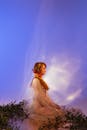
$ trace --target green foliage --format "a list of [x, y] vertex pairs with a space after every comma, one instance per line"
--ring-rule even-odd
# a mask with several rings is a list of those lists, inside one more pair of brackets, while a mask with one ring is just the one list
[[24, 102], [19, 102], [21, 103], [16, 104], [16, 102], [12, 102], [6, 105], [0, 106], [0, 128], [1, 130], [4, 129], [9, 130], [13, 130], [14, 127], [16, 127], [15, 130], [18, 130], [19, 126], [15, 126], [15, 123], [16, 125], [19, 120], [19, 122], [24, 120], [26, 117], [26, 113], [24, 111], [22, 106], [24, 105]]
[[69, 128], [70, 126], [70, 130], [82, 130], [83, 128], [83, 130], [87, 128], [87, 117], [84, 113], [83, 114], [81, 110], [73, 108], [65, 108], [65, 112], [66, 114], [65, 115], [66, 119], [66, 123], [69, 123], [70, 124]]
[[[48, 122], [45, 123], [44, 121], [43, 125], [38, 129], [41, 130], [51, 130], [52, 128], [56, 130], [61, 127], [65, 128], [69, 128], [69, 130], [86, 130], [87, 128], [87, 117], [86, 115], [81, 112], [83, 111], [73, 108], [71, 108], [63, 107], [63, 110], [65, 113], [64, 117], [60, 118], [61, 117], [54, 117], [53, 121], [52, 119], [51, 121], [48, 117]], [[25, 112], [23, 108], [26, 103], [26, 101], [22, 101], [17, 104], [16, 102], [12, 102], [6, 105], [4, 105], [0, 106], [0, 130], [4, 129], [7, 130], [19, 130], [21, 124], [24, 119], [29, 118], [28, 115], [28, 111]]]

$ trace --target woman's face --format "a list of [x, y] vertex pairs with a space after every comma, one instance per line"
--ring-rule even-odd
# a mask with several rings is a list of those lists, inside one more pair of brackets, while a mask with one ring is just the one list
[[41, 70], [41, 75], [44, 75], [46, 72], [46, 66], [44, 65], [42, 65]]

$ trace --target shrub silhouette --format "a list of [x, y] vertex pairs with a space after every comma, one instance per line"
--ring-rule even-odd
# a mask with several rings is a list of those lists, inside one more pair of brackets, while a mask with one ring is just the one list
[[[64, 120], [62, 120], [58, 117], [55, 117], [55, 119], [51, 121], [50, 121], [48, 117], [48, 123], [46, 123], [44, 122], [42, 126], [38, 129], [41, 130], [51, 130], [49, 129], [54, 128], [56, 130], [61, 127], [62, 128], [68, 128], [70, 130], [87, 130], [87, 117], [81, 110], [77, 109], [70, 107], [72, 108], [69, 108], [65, 106], [63, 107], [62, 107], [65, 113]], [[18, 103], [14, 102], [8, 103], [10, 104], [0, 106], [0, 130], [4, 130], [2, 129], [9, 130], [19, 130], [20, 128], [20, 126], [23, 120], [29, 118], [28, 115], [28, 111], [25, 112], [24, 109], [23, 109], [26, 102], [25, 100], [22, 101]]]

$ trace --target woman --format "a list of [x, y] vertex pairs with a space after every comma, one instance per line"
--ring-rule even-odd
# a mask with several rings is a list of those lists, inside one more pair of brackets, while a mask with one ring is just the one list
[[35, 63], [33, 70], [34, 76], [34, 77], [32, 81], [31, 86], [32, 87], [34, 92], [33, 99], [32, 103], [29, 109], [29, 119], [30, 129], [28, 130], [57, 130], [58, 124], [58, 123], [61, 124], [62, 120], [61, 120], [63, 116], [63, 112], [61, 108], [56, 104], [52, 101], [48, 95], [47, 90], [48, 92], [49, 88], [45, 81], [42, 78], [43, 76], [46, 72], [46, 64], [42, 62], [39, 62]]

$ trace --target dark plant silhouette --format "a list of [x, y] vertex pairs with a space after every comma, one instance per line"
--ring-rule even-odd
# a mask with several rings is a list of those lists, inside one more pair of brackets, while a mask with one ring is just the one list
[[[54, 117], [53, 121], [52, 119], [51, 121], [48, 117], [48, 122], [44, 122], [42, 126], [40, 126], [39, 130], [51, 130], [53, 128], [56, 130], [58, 130], [60, 127], [64, 129], [62, 130], [66, 130], [66, 128], [70, 130], [87, 130], [87, 117], [81, 110], [73, 108], [69, 108], [64, 106], [65, 107], [62, 107], [65, 113], [64, 117], [62, 117], [62, 119], [59, 117]], [[24, 100], [18, 103], [14, 102], [8, 103], [10, 104], [0, 106], [0, 130], [4, 130], [2, 129], [9, 130], [19, 130], [20, 128], [20, 126], [23, 120], [29, 118], [28, 115], [28, 111], [23, 109], [25, 107], [26, 101]]]
[[24, 111], [22, 105], [23, 107], [24, 103], [23, 101], [17, 104], [15, 103], [17, 102], [12, 102], [6, 105], [4, 105], [0, 106], [0, 128], [1, 130], [4, 129], [9, 130], [13, 130], [14, 127], [15, 130], [19, 129], [20, 126], [19, 125], [21, 122], [22, 121], [26, 118], [27, 115], [26, 114]]
[[68, 124], [69, 129], [72, 130], [86, 130], [87, 128], [87, 117], [80, 109], [72, 108], [67, 108], [66, 106], [65, 110], [66, 124]]

